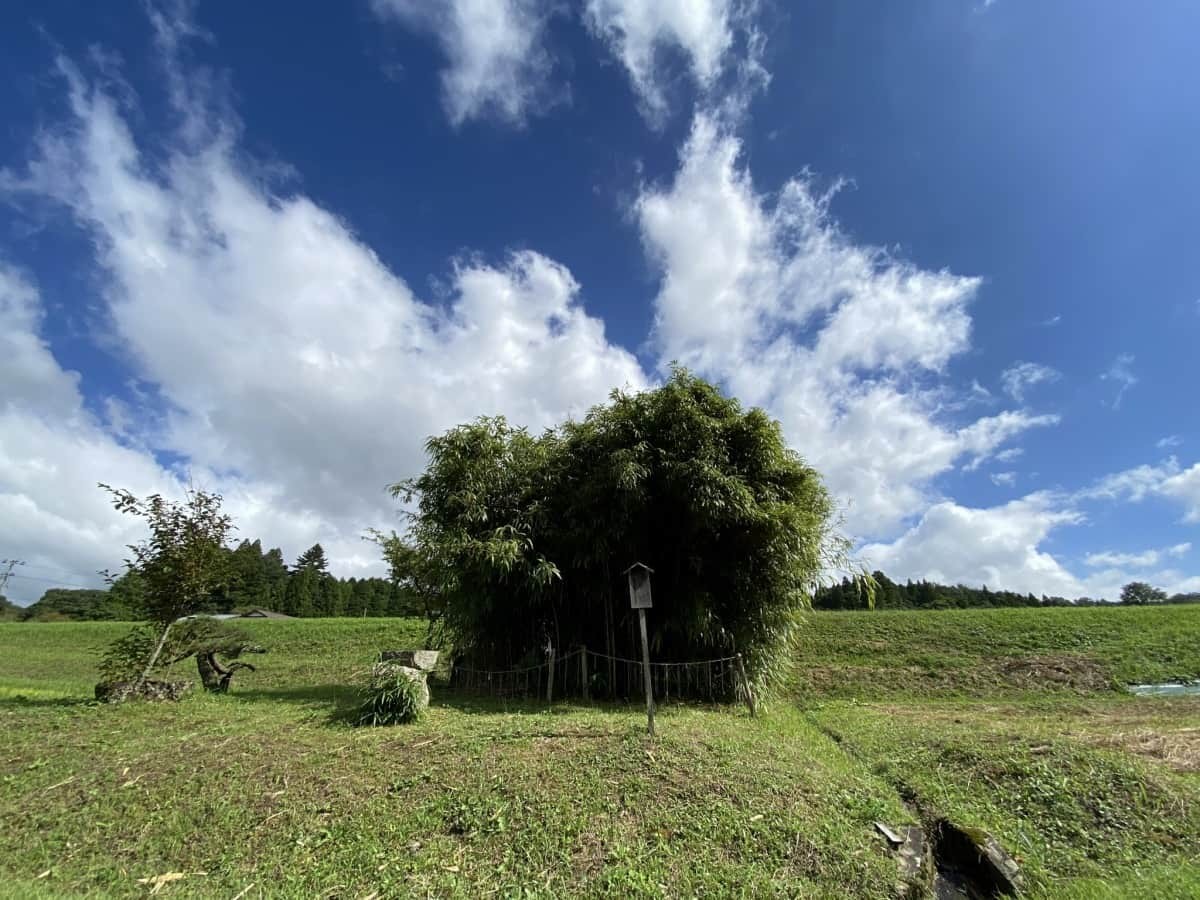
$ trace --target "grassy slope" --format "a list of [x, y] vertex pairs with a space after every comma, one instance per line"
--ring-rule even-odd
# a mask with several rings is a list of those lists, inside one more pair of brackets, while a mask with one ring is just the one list
[[896, 789], [903, 785], [930, 811], [990, 830], [1021, 857], [1035, 896], [1187, 897], [1200, 895], [1200, 870], [1185, 863], [1200, 855], [1200, 776], [1193, 769], [1200, 702], [1133, 700], [1076, 683], [1074, 690], [1033, 691], [1025, 675], [977, 675], [1000, 657], [1083, 656], [1118, 681], [1200, 674], [1200, 609], [1038, 610], [813, 615], [798, 668], [799, 704], [781, 698], [757, 721], [737, 709], [667, 708], [660, 717], [660, 740], [649, 745], [636, 709], [472, 703], [441, 698], [421, 725], [388, 729], [349, 729], [332, 712], [353, 701], [352, 685], [380, 647], [415, 645], [420, 625], [396, 620], [269, 622], [250, 625], [272, 652], [224, 698], [194, 697], [180, 705], [107, 708], [85, 702], [94, 679], [94, 651], [125, 628], [106, 624], [0, 624], [0, 811], [10, 851], [0, 859], [0, 896], [144, 895], [136, 879], [174, 871], [194, 873], [163, 890], [178, 896], [231, 896], [253, 883], [246, 896], [458, 896], [585, 893], [615, 896], [890, 896], [895, 867], [870, 823], [909, 821]]
[[811, 615], [802, 637], [796, 677], [798, 690], [826, 697], [941, 696], [995, 696], [999, 693], [1023, 694], [1042, 687], [1051, 679], [1064, 678], [1063, 685], [1092, 689], [1103, 685], [1182, 680], [1200, 677], [1200, 606], [1161, 607], [972, 609], [917, 613], [907, 611], [825, 612]]

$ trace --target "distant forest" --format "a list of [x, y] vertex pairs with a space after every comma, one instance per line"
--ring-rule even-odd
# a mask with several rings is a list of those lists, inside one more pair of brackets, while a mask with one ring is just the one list
[[[925, 609], [1088, 606], [1106, 605], [1109, 601], [1087, 597], [1072, 599], [1056, 596], [1025, 594], [1002, 590], [990, 590], [986, 585], [978, 588], [961, 585], [945, 585], [927, 581], [894, 582], [879, 570], [872, 575], [877, 583], [874, 601], [876, 609]], [[864, 588], [847, 577], [841, 581], [820, 589], [814, 597], [813, 606], [817, 609], [867, 609], [868, 601]], [[1174, 604], [1200, 603], [1200, 593], [1182, 593], [1169, 596], [1146, 586], [1150, 592], [1151, 602]]]
[[[227, 587], [212, 596], [204, 612], [228, 612], [259, 607], [298, 617], [374, 617], [425, 616], [425, 606], [411, 589], [382, 578], [336, 578], [328, 573], [324, 551], [319, 543], [303, 553], [290, 569], [277, 548], [263, 552], [260, 541], [246, 541], [230, 552], [234, 575]], [[1106, 605], [1109, 601], [1084, 597], [1075, 599], [924, 581], [895, 582], [876, 570], [875, 609], [926, 609], [1087, 606]], [[120, 576], [108, 590], [52, 588], [30, 607], [21, 608], [0, 597], [0, 620], [108, 620], [123, 621], [136, 619], [138, 584], [129, 576]], [[848, 578], [818, 590], [812, 604], [818, 610], [868, 609], [867, 597], [859, 584]], [[1180, 593], [1169, 596], [1158, 591], [1151, 602], [1171, 604], [1200, 604], [1200, 593]]]
[[[298, 617], [375, 617], [424, 615], [424, 609], [409, 589], [382, 578], [336, 578], [328, 573], [324, 550], [319, 543], [303, 553], [290, 569], [278, 548], [263, 551], [260, 540], [245, 540], [229, 552], [232, 576], [226, 587], [212, 595], [203, 612], [227, 612], [259, 607]], [[0, 598], [0, 620], [107, 620], [126, 621], [136, 619], [140, 586], [136, 577], [124, 575], [116, 579], [108, 590], [56, 588], [48, 589], [38, 601], [23, 609]]]

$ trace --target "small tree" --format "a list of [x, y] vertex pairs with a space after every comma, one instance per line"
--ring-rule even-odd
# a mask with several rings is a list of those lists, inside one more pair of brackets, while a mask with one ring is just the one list
[[1127, 584], [1122, 588], [1120, 598], [1122, 603], [1128, 605], [1144, 605], [1164, 602], [1167, 598], [1166, 592], [1152, 586], [1147, 583], [1135, 581]]
[[124, 561], [128, 576], [136, 576], [142, 587], [137, 601], [154, 634], [152, 645], [136, 684], [143, 684], [157, 664], [173, 624], [181, 618], [194, 613], [208, 601], [213, 592], [223, 586], [228, 578], [230, 555], [226, 542], [233, 527], [230, 516], [222, 512], [220, 494], [189, 488], [184, 502], [169, 501], [156, 493], [142, 499], [128, 491], [100, 483], [100, 487], [112, 495], [113, 505], [119, 512], [144, 519], [150, 531], [149, 539], [128, 546], [132, 555]]
[[[246, 632], [219, 621], [203, 617], [187, 621], [171, 629], [167, 640], [162, 644], [156, 667], [166, 669], [188, 658], [195, 657], [199, 674], [205, 691], [226, 694], [236, 670], [256, 671], [254, 665], [238, 659], [245, 654], [266, 652], [264, 648], [254, 643]], [[104, 682], [117, 682], [140, 670], [159, 640], [159, 634], [154, 626], [143, 624], [107, 648], [99, 665]]]

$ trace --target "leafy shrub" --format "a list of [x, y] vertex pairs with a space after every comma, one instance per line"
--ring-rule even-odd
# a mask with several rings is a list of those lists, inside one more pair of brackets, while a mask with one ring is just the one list
[[635, 659], [641, 652], [626, 596], [625, 568], [638, 560], [654, 570], [650, 640], [658, 662], [686, 662], [741, 653], [755, 690], [783, 683], [792, 669], [800, 616], [825, 572], [850, 566], [848, 541], [839, 534], [832, 501], [818, 474], [785, 442], [780, 424], [758, 409], [746, 410], [714, 386], [678, 368], [662, 388], [638, 393], [613, 392], [611, 401], [538, 436], [498, 418], [483, 418], [428, 439], [429, 466], [422, 476], [392, 486], [393, 494], [419, 506], [409, 535], [381, 538], [395, 581], [431, 591], [449, 644], [476, 669], [517, 667], [524, 656], [542, 660], [547, 641], [560, 648], [584, 645]]
[[428, 688], [423, 678], [402, 667], [381, 665], [374, 669], [371, 680], [362, 695], [362, 701], [358, 709], [355, 724], [360, 725], [381, 726], [412, 723], [421, 717], [428, 702]]

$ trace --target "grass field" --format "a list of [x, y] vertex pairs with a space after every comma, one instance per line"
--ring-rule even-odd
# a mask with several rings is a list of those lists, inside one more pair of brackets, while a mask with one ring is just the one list
[[657, 740], [649, 742], [637, 708], [474, 701], [437, 694], [429, 715], [416, 726], [354, 730], [339, 717], [378, 649], [419, 643], [421, 624], [402, 620], [314, 620], [249, 624], [270, 652], [223, 697], [194, 696], [177, 705], [100, 706], [90, 702], [96, 651], [128, 626], [108, 624], [0, 624], [0, 804], [6, 851], [0, 858], [0, 897], [146, 896], [154, 876], [181, 872], [158, 895], [217, 897], [737, 896], [896, 897], [896, 863], [872, 823], [901, 824], [941, 816], [992, 832], [1021, 861], [1031, 897], [1197, 897], [1200, 890], [1200, 699], [1133, 698], [1113, 690], [1113, 684], [1200, 676], [1200, 608], [813, 613], [798, 656], [794, 688], [754, 720], [741, 708], [664, 707]]

